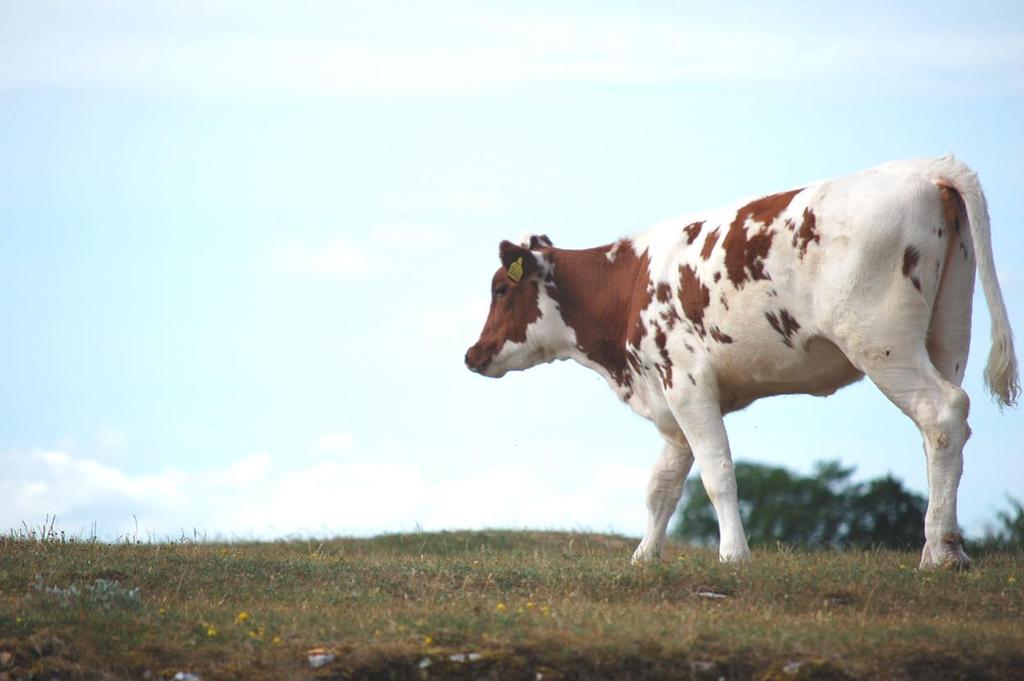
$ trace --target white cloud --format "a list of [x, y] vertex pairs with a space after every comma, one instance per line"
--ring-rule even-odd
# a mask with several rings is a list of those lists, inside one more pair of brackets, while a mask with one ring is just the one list
[[633, 469], [599, 469], [573, 486], [557, 485], [545, 478], [544, 471], [512, 467], [454, 472], [442, 480], [434, 480], [416, 465], [381, 462], [324, 460], [289, 469], [287, 460], [256, 452], [217, 468], [200, 471], [171, 470], [134, 475], [87, 458], [60, 451], [0, 452], [0, 466], [8, 473], [0, 481], [0, 529], [39, 525], [47, 515], [57, 515], [59, 528], [73, 533], [96, 526], [102, 539], [135, 532], [136, 517], [140, 535], [163, 538], [197, 530], [201, 536], [266, 538], [293, 535], [362, 534], [408, 530], [418, 526], [431, 530], [458, 528], [512, 527], [613, 529], [639, 533], [645, 520], [643, 501], [644, 475]]
[[[845, 20], [838, 11], [833, 19], [812, 23], [805, 13], [791, 8], [745, 19], [727, 15], [652, 16], [637, 12], [482, 11], [471, 5], [449, 12], [405, 4], [378, 11], [329, 3], [283, 16], [259, 4], [243, 13], [189, 3], [147, 4], [148, 9], [135, 9], [121, 3], [83, 4], [56, 12], [24, 3], [0, 26], [0, 88], [106, 88], [222, 96], [253, 95], [370, 97], [446, 93], [522, 83], [719, 83], [725, 81], [816, 81], [837, 88], [850, 88], [850, 78], [871, 78], [872, 86], [918, 84], [971, 90], [1019, 88], [1024, 56], [1024, 35], [1019, 31], [937, 30], [910, 16], [897, 17], [886, 8], [888, 23], [874, 25]], [[404, 25], [428, 28], [411, 33], [395, 25], [394, 14], [402, 13]]]
[[214, 485], [242, 486], [251, 485], [265, 479], [271, 466], [271, 457], [266, 453], [254, 453], [235, 462], [222, 471], [216, 471], [206, 477], [205, 481]]
[[8, 452], [0, 455], [0, 465], [6, 473], [0, 481], [0, 498], [5, 500], [0, 512], [0, 526], [17, 527], [24, 521], [40, 520], [45, 514], [62, 516], [75, 513], [80, 507], [93, 505], [100, 507], [119, 503], [127, 507], [141, 503], [148, 504], [163, 497], [176, 494], [187, 476], [175, 471], [157, 474], [130, 476], [115, 467], [60, 451], [38, 450], [27, 453]]

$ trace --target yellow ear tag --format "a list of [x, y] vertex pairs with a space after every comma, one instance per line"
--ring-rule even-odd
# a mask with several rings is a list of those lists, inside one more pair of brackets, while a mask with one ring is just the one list
[[521, 280], [523, 273], [523, 258], [519, 257], [509, 265], [507, 272], [508, 278], [517, 283]]

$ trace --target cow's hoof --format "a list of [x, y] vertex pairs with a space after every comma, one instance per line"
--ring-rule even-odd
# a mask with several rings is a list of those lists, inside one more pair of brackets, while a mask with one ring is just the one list
[[648, 547], [643, 543], [641, 543], [634, 552], [631, 560], [632, 564], [645, 564], [659, 561], [661, 557], [661, 552], [652, 547]]
[[736, 563], [749, 562], [751, 559], [751, 554], [748, 548], [744, 548], [744, 549], [732, 551], [720, 551], [719, 557], [721, 562], [726, 563]]
[[927, 541], [923, 549], [920, 568], [926, 570], [943, 569], [957, 571], [965, 571], [971, 569], [971, 560], [963, 550], [962, 545], [962, 536], [958, 533], [949, 533], [943, 537], [941, 541], [936, 544]]

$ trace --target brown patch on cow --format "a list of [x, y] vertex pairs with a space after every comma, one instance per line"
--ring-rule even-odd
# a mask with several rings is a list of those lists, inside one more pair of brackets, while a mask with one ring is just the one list
[[680, 273], [680, 287], [678, 293], [684, 316], [692, 322], [701, 338], [706, 334], [703, 319], [704, 311], [710, 304], [710, 290], [702, 284], [694, 269], [688, 265], [681, 265], [679, 269]]
[[704, 221], [699, 221], [690, 224], [684, 227], [684, 231], [687, 235], [687, 246], [693, 243], [699, 235], [704, 224]]
[[918, 291], [922, 290], [920, 279], [913, 273], [920, 259], [920, 253], [915, 246], [908, 246], [905, 250], [903, 259], [902, 270], [903, 275], [909, 278], [912, 284]]
[[[554, 275], [557, 291], [553, 297], [559, 305], [563, 319], [576, 333], [577, 346], [588, 358], [606, 369], [619, 386], [629, 387], [633, 381], [629, 370], [639, 371], [639, 357], [626, 350], [628, 346], [638, 347], [647, 330], [640, 314], [650, 305], [657, 291], [649, 281], [649, 259], [646, 250], [638, 256], [629, 240], [621, 240], [614, 245], [581, 250], [566, 250], [554, 248], [549, 251], [554, 267]], [[614, 262], [605, 255], [615, 251]]]
[[[466, 363], [475, 370], [480, 370], [488, 366], [507, 341], [525, 342], [527, 327], [542, 316], [538, 303], [540, 282], [539, 277], [531, 276], [537, 272], [537, 261], [526, 250], [507, 242], [503, 242], [500, 255], [504, 265], [493, 274], [491, 285], [492, 298], [489, 312], [479, 339], [466, 353]], [[507, 274], [507, 264], [522, 256], [524, 273], [519, 282], [512, 281]]]
[[[958, 237], [960, 236], [962, 222], [966, 219], [966, 209], [962, 197], [956, 189], [940, 179], [936, 184], [940, 191], [940, 196], [943, 206], [943, 216], [946, 227], [954, 230]], [[965, 261], [969, 260], [969, 251], [964, 239], [959, 239], [958, 247], [962, 254]]]
[[673, 384], [673, 367], [667, 349], [667, 337], [665, 333], [659, 325], [655, 325], [655, 343], [658, 348], [661, 361], [656, 367], [658, 373], [663, 385], [666, 389], [670, 389]]
[[508, 298], [511, 313], [507, 315], [507, 321], [512, 322], [508, 326], [508, 333], [502, 334], [503, 337], [514, 342], [524, 342], [526, 338], [526, 331], [530, 324], [538, 320], [542, 316], [537, 301], [538, 285], [536, 281], [528, 281], [525, 286], [525, 290], [521, 295]]
[[727, 275], [736, 288], [742, 288], [745, 282], [749, 280], [770, 280], [770, 275], [764, 271], [764, 261], [771, 247], [773, 232], [763, 228], [751, 237], [743, 227], [741, 222], [734, 222], [726, 236], [723, 242]]
[[792, 338], [801, 328], [799, 324], [791, 314], [786, 309], [780, 309], [778, 316], [772, 312], [765, 312], [766, 319], [772, 327], [782, 338], [783, 343], [790, 348], [794, 347], [792, 342]]
[[960, 230], [960, 219], [961, 211], [965, 211], [965, 209], [962, 198], [957, 190], [951, 185], [943, 180], [939, 180], [935, 182], [940, 192], [940, 196], [943, 206], [944, 219], [947, 226], [951, 226], [959, 236]]
[[642, 298], [642, 306], [636, 310], [629, 325], [629, 332], [627, 336], [628, 344], [638, 348], [642, 340], [646, 334], [647, 328], [640, 313], [649, 306], [654, 296], [654, 288], [650, 285]]
[[909, 277], [911, 273], [918, 263], [920, 256], [919, 251], [913, 246], [908, 246], [905, 250], [903, 260], [902, 271], [904, 275]]
[[786, 309], [780, 309], [780, 316], [784, 330], [786, 330], [787, 334], [795, 334], [801, 328], [799, 324]]
[[719, 302], [722, 304], [723, 308], [727, 311], [729, 310], [729, 306], [725, 295], [724, 292], [720, 294]]
[[801, 227], [794, 233], [792, 245], [798, 249], [799, 257], [803, 258], [812, 242], [820, 245], [820, 239], [819, 235], [816, 231], [816, 216], [809, 208], [805, 208], [802, 218]]
[[666, 324], [667, 327], [670, 332], [681, 319], [674, 306], [668, 305], [659, 315]]
[[667, 303], [671, 298], [671, 287], [667, 282], [662, 282], [657, 285], [656, 292], [656, 299], [661, 303]]
[[688, 373], [687, 376], [692, 384], [696, 387], [697, 383], [695, 379], [691, 373]]
[[788, 207], [794, 197], [804, 189], [800, 188], [763, 197], [749, 203], [739, 209], [738, 214], [741, 224], [749, 219], [762, 224], [767, 227]]
[[714, 283], [718, 283], [721, 279], [721, 272], [716, 271], [713, 275], [713, 281]]
[[722, 332], [717, 326], [713, 326], [710, 331], [710, 336], [716, 341], [723, 344], [730, 344], [734, 342], [733, 338]]
[[701, 250], [701, 258], [706, 261], [710, 258], [713, 249], [717, 242], [720, 231], [717, 227], [706, 235], [703, 246]]
[[[764, 270], [764, 261], [771, 248], [774, 232], [770, 228], [775, 219], [788, 207], [794, 196], [802, 190], [798, 189], [763, 197], [747, 204], [738, 210], [736, 218], [731, 224], [723, 242], [727, 275], [736, 288], [741, 288], [747, 280], [767, 280], [771, 278]], [[762, 228], [751, 235], [745, 226], [748, 220], [761, 224]]]

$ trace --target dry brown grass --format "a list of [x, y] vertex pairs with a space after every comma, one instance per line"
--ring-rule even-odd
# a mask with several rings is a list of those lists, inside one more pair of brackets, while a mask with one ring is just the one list
[[[755, 552], [752, 565], [721, 565], [709, 551], [674, 547], [661, 564], [639, 568], [628, 563], [634, 540], [604, 535], [490, 531], [386, 536], [367, 540], [337, 539], [320, 542], [110, 544], [10, 536], [0, 539], [0, 673], [15, 678], [171, 678], [179, 671], [192, 671], [204, 679], [336, 678], [577, 679], [850, 679], [1009, 679], [1024, 676], [1024, 562], [1019, 555], [989, 555], [969, 574], [917, 572], [917, 557], [906, 553], [805, 553], [775, 550]], [[333, 662], [313, 671], [306, 654], [317, 646], [336, 657]], [[725, 598], [705, 598], [700, 592], [724, 593]]]

